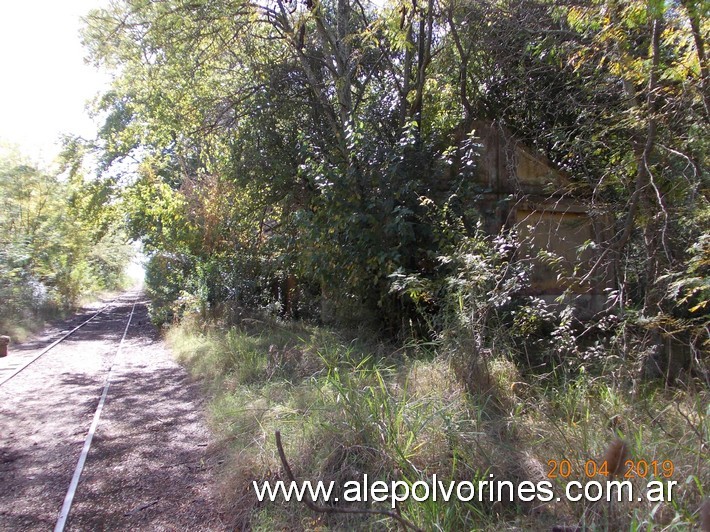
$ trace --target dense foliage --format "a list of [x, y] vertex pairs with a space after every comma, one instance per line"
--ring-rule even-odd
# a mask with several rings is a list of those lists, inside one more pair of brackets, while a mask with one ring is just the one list
[[42, 170], [24, 160], [20, 155], [9, 150], [0, 157], [0, 195], [3, 199], [3, 208], [0, 214], [0, 284], [0, 328], [5, 333], [9, 332], [22, 334], [23, 330], [55, 311], [72, 308], [82, 296], [101, 290], [118, 288], [124, 281], [124, 270], [133, 251], [121, 227], [116, 208], [105, 203], [109, 196], [99, 182], [85, 181], [79, 172], [68, 169], [61, 177]]
[[475, 119], [503, 124], [571, 176], [573, 186], [586, 191], [591, 211], [607, 213], [614, 225], [605, 240], [589, 243], [598, 253], [591, 271], [574, 270], [585, 281], [604, 269], [616, 278], [607, 308], [650, 331], [649, 342], [660, 345], [662, 333], [688, 331], [693, 347], [707, 343], [706, 254], [708, 198], [707, 150], [708, 116], [706, 39], [708, 27], [702, 3], [637, 0], [572, 3], [436, 0], [379, 5], [348, 1], [203, 2], [126, 0], [90, 14], [84, 36], [94, 61], [117, 70], [115, 86], [97, 102], [97, 111], [106, 117], [99, 144], [105, 168], [124, 177], [131, 235], [142, 239], [152, 259], [150, 274], [163, 320], [191, 304], [212, 312], [227, 306], [277, 306], [286, 314], [305, 312], [329, 320], [336, 308], [341, 316], [373, 317], [392, 333], [411, 330], [428, 335], [438, 313], [449, 306], [442, 287], [461, 276], [459, 250], [491, 238], [481, 234], [469, 174], [476, 165]]

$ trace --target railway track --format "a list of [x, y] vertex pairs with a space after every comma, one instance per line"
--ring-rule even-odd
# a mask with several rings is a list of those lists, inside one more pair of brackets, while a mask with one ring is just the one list
[[109, 308], [111, 303], [115, 302], [119, 298], [115, 298], [112, 302], [105, 305], [87, 319], [67, 332], [63, 331], [59, 333], [61, 336], [42, 349], [36, 355], [33, 351], [29, 354], [17, 353], [13, 353], [13, 356], [0, 360], [0, 386], [1, 386], [16, 376], [33, 363], [71, 336], [77, 331], [92, 321]]
[[[116, 343], [113, 353], [105, 353], [108, 363], [108, 368], [105, 372], [102, 390], [90, 425], [84, 439], [84, 443], [78, 458], [71, 481], [66, 492], [62, 506], [54, 528], [55, 532], [62, 532], [66, 525], [72, 505], [91, 446], [107, 398], [113, 372], [120, 355], [133, 318], [139, 294], [135, 293], [127, 293], [116, 298], [103, 306], [80, 323], [67, 331], [61, 331], [46, 341], [50, 343], [46, 346], [31, 350], [14, 352], [4, 359], [0, 359], [0, 390], [28, 368], [71, 338], [80, 335], [82, 330], [88, 330], [87, 325], [93, 323], [101, 327], [100, 320], [125, 322], [122, 335]], [[130, 305], [130, 311], [124, 317], [123, 310]]]

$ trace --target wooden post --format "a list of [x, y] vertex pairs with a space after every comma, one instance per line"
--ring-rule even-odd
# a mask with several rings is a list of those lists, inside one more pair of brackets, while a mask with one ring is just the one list
[[4, 357], [8, 355], [8, 345], [10, 341], [10, 337], [6, 336], [0, 336], [0, 357]]

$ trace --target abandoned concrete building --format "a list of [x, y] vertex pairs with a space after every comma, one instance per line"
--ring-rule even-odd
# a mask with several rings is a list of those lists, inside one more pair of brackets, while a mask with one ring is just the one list
[[573, 187], [571, 181], [544, 157], [520, 143], [501, 125], [475, 121], [472, 127], [478, 154], [471, 177], [474, 181], [477, 194], [476, 206], [481, 214], [484, 228], [490, 234], [497, 234], [502, 230], [516, 231], [520, 244], [515, 260], [531, 261], [532, 265], [529, 293], [553, 303], [563, 293], [568, 293], [567, 300], [577, 307], [579, 316], [588, 318], [603, 309], [613, 278], [608, 268], [599, 269], [597, 274], [582, 284], [578, 280], [585, 275], [598, 255], [596, 243], [607, 240], [612, 229], [610, 216], [592, 208], [591, 194], [582, 187]]

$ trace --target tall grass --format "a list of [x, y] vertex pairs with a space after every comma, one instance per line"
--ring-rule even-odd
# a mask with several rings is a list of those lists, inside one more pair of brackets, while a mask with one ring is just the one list
[[[427, 530], [485, 530], [502, 529], [543, 530], [560, 525], [596, 530], [686, 530], [697, 524], [700, 502], [710, 491], [710, 398], [706, 389], [689, 387], [670, 391], [651, 384], [633, 388], [612, 375], [563, 372], [540, 375], [522, 371], [512, 359], [501, 353], [488, 353], [473, 372], [469, 384], [462, 383], [455, 356], [421, 347], [404, 351], [376, 341], [342, 336], [329, 329], [303, 325], [251, 321], [227, 330], [192, 326], [186, 322], [169, 330], [168, 339], [181, 360], [203, 379], [211, 397], [211, 423], [229, 446], [231, 456], [225, 469], [223, 494], [233, 513], [235, 527], [259, 530], [288, 529], [395, 529], [397, 523], [378, 515], [320, 515], [297, 503], [258, 503], [251, 482], [283, 478], [273, 436], [278, 429], [297, 479], [335, 481], [338, 485], [367, 476], [373, 480], [414, 482], [438, 480], [476, 481], [492, 479], [554, 483], [557, 496], [562, 494], [567, 481], [587, 482], [583, 469], [589, 460], [600, 460], [612, 440], [622, 437], [628, 444], [631, 461], [673, 461], [673, 480], [678, 482], [671, 502], [594, 503], [555, 501], [546, 502], [408, 501], [397, 504], [398, 513]], [[570, 477], [548, 478], [553, 461], [571, 463]], [[655, 475], [631, 480], [638, 490]]]

